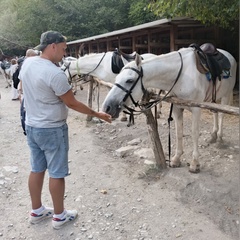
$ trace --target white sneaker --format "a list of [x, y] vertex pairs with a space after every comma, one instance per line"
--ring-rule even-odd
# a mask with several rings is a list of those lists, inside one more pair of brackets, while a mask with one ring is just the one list
[[39, 214], [31, 213], [30, 215], [29, 222], [32, 224], [36, 224], [47, 218], [48, 218], [52, 217], [54, 213], [53, 208], [45, 207], [45, 209]]
[[53, 217], [52, 221], [52, 225], [54, 229], [60, 229], [63, 225], [76, 219], [78, 214], [79, 213], [75, 210], [66, 210], [66, 212], [63, 218], [61, 219]]

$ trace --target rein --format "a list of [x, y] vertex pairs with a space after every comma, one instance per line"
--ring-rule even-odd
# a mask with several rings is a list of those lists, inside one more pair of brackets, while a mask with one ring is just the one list
[[[105, 52], [99, 62], [95, 68], [86, 74], [84, 75], [90, 75], [90, 73], [91, 73], [97, 69], [103, 60], [106, 54], [106, 52]], [[77, 63], [77, 69], [79, 69], [78, 64], [78, 60]]]
[[174, 82], [174, 83], [168, 92], [161, 98], [151, 101], [147, 103], [141, 104], [137, 101], [137, 102], [133, 99], [132, 95], [132, 91], [140, 79], [141, 83], [141, 87], [143, 92], [143, 94], [147, 92], [146, 88], [144, 87], [142, 79], [143, 75], [143, 73], [142, 66], [140, 70], [140, 71], [134, 68], [129, 67], [123, 68], [126, 69], [130, 69], [138, 73], [138, 77], [130, 89], [128, 90], [121, 86], [120, 84], [116, 83], [115, 85], [127, 93], [123, 99], [123, 103], [128, 99], [126, 98], [130, 97], [132, 102], [133, 103], [135, 107], [139, 107], [140, 109], [139, 111], [127, 106], [128, 105], [124, 104], [122, 105], [129, 111], [122, 111], [125, 113], [130, 115], [129, 123], [128, 126], [129, 126], [132, 124], [134, 124], [134, 115], [138, 115], [154, 107], [159, 103], [165, 99], [170, 93], [176, 84], [181, 74], [183, 66], [183, 61], [182, 56], [180, 52], [178, 52], [179, 56], [180, 56], [181, 64], [178, 74]]

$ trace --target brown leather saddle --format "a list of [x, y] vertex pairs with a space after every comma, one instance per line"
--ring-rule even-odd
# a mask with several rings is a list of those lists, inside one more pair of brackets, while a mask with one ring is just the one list
[[189, 46], [195, 48], [195, 52], [197, 61], [197, 67], [200, 73], [206, 73], [210, 72], [212, 77], [211, 78], [212, 81], [216, 81], [217, 76], [221, 81], [221, 77], [222, 73], [226, 73], [230, 71], [231, 65], [228, 59], [225, 55], [218, 51], [214, 45], [210, 43], [206, 43], [200, 46], [196, 44], [192, 44]]
[[228, 59], [225, 55], [218, 51], [214, 45], [210, 43], [206, 43], [200, 46], [196, 44], [192, 44], [188, 47], [192, 47], [196, 50], [195, 51], [197, 66], [198, 71], [204, 74], [207, 74], [208, 78], [208, 80], [213, 82], [213, 86], [212, 101], [216, 103], [216, 81], [218, 77], [219, 81], [221, 81], [223, 74], [227, 79], [230, 75], [230, 71], [231, 65]]

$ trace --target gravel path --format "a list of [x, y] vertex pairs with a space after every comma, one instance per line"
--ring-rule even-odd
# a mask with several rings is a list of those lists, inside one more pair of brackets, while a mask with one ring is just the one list
[[[131, 140], [140, 138], [139, 149], [149, 147], [149, 143], [143, 116], [134, 121], [142, 123], [131, 128], [127, 128], [125, 123], [116, 120], [112, 124], [98, 123], [86, 123], [84, 116], [70, 110], [68, 118], [70, 142], [69, 162], [71, 174], [66, 180], [66, 194], [65, 203], [67, 208], [78, 209], [79, 216], [75, 223], [67, 225], [62, 230], [53, 230], [50, 219], [37, 225], [29, 225], [28, 220], [28, 213], [30, 209], [30, 204], [27, 183], [29, 171], [29, 153], [25, 138], [21, 129], [19, 115], [19, 102], [11, 100], [10, 89], [6, 87], [0, 75], [0, 91], [1, 95], [0, 106], [0, 195], [2, 219], [0, 223], [0, 239], [69, 240], [85, 240], [89, 239], [100, 240], [207, 240], [238, 240], [239, 215], [238, 200], [237, 165], [239, 150], [239, 134], [237, 121], [231, 119], [231, 126], [227, 127], [229, 140], [220, 148], [209, 148], [207, 144], [202, 143], [202, 150], [207, 157], [200, 174], [190, 174], [187, 169], [185, 160], [183, 160], [183, 167], [176, 169], [169, 169], [160, 173], [148, 165], [144, 164], [145, 158], [141, 158], [131, 152], [124, 157], [117, 156], [116, 150]], [[46, 175], [43, 193], [43, 201], [45, 205], [51, 205]], [[167, 135], [166, 120], [160, 119], [162, 136]], [[77, 97], [86, 103], [86, 88], [82, 91], [77, 93]], [[202, 141], [209, 132], [211, 127], [206, 126], [202, 133], [201, 137]], [[187, 133], [187, 146], [192, 141]], [[190, 150], [186, 148], [186, 155], [190, 154]], [[225, 163], [223, 168], [223, 159]]]

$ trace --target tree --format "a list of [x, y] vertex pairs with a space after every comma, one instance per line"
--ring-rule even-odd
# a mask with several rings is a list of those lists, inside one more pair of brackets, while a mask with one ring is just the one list
[[188, 17], [192, 17], [197, 20], [201, 21], [203, 24], [210, 25], [217, 25], [223, 28], [234, 28], [234, 22], [238, 21], [239, 17], [238, 12], [239, 14], [239, 0], [203, 0], [199, 1], [193, 0], [152, 0], [149, 5], [149, 9], [150, 9], [158, 16], [164, 18], [164, 17], [169, 18], [181, 16]]
[[139, 25], [144, 23], [153, 21], [158, 19], [159, 17], [155, 15], [154, 14], [147, 6], [148, 6], [148, 0], [133, 0], [130, 7], [129, 12], [129, 19], [133, 26], [135, 25]]
[[128, 19], [128, 14], [131, 2], [127, 0], [43, 0], [0, 0], [1, 7], [0, 12], [0, 22], [5, 23], [0, 25], [0, 48], [10, 51], [16, 51], [16, 48], [26, 50], [27, 48], [36, 46], [39, 42], [39, 37], [42, 32], [49, 30], [55, 30], [64, 34], [69, 41], [81, 38], [88, 37], [124, 28], [129, 27], [130, 23]]

